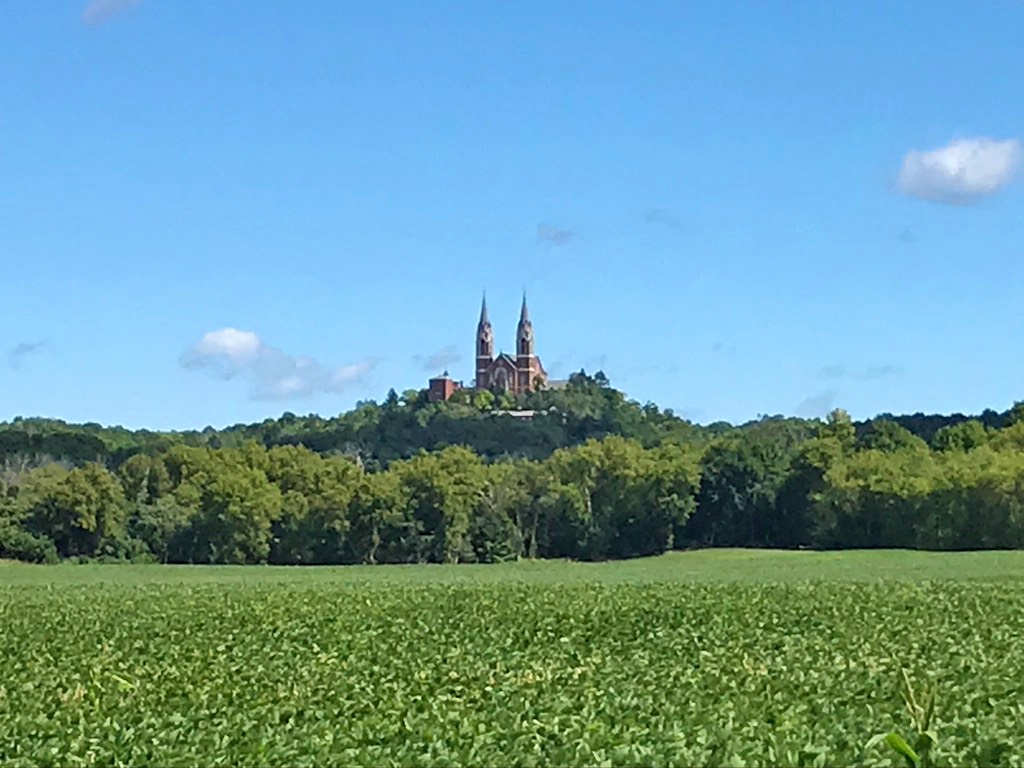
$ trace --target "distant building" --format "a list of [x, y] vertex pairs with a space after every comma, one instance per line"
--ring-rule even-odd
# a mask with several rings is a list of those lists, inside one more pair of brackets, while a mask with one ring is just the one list
[[531, 421], [538, 412], [537, 410], [501, 410], [492, 412], [494, 416], [508, 416], [514, 419], [522, 421]]
[[446, 401], [452, 397], [454, 393], [462, 388], [462, 384], [451, 379], [447, 370], [441, 376], [433, 378], [429, 380], [428, 391], [428, 401], [432, 403]]
[[536, 354], [534, 334], [526, 299], [524, 294], [517, 331], [515, 356], [502, 352], [495, 356], [494, 336], [488, 313], [485, 296], [482, 303], [476, 338], [476, 375], [474, 387], [479, 390], [488, 390], [498, 393], [507, 391], [516, 394], [528, 393], [544, 386], [548, 378], [540, 359]]
[[[496, 355], [493, 330], [490, 320], [485, 296], [482, 302], [475, 343], [475, 377], [472, 387], [476, 390], [485, 390], [500, 394], [506, 392], [516, 395], [531, 392], [549, 385], [548, 376], [536, 352], [534, 334], [526, 299], [524, 294], [517, 331], [515, 356], [502, 352]], [[452, 379], [446, 370], [442, 375], [429, 380], [427, 393], [429, 402], [440, 402], [449, 400], [455, 393], [463, 388], [462, 383]], [[532, 418], [532, 412], [516, 413], [516, 418]]]

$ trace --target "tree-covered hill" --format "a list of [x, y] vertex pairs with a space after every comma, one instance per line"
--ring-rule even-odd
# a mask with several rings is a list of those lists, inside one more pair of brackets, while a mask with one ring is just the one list
[[483, 562], [520, 557], [623, 558], [694, 546], [795, 547], [910, 547], [936, 549], [1019, 548], [1024, 546], [1024, 405], [971, 418], [964, 416], [887, 416], [855, 424], [839, 409], [823, 421], [769, 416], [741, 425], [695, 425], [653, 405], [631, 401], [599, 375], [579, 373], [563, 388], [516, 398], [464, 391], [447, 403], [429, 403], [424, 392], [390, 393], [383, 403], [366, 402], [334, 418], [288, 414], [257, 424], [189, 432], [159, 433], [28, 418], [0, 426], [0, 557], [40, 560], [102, 557], [209, 563]]
[[[590, 376], [582, 372], [573, 376], [565, 388], [534, 393], [516, 398], [510, 395], [496, 397], [488, 392], [460, 391], [450, 402], [428, 403], [425, 390], [409, 390], [399, 395], [392, 390], [383, 402], [363, 401], [352, 410], [330, 418], [314, 415], [300, 416], [290, 413], [255, 424], [168, 433], [129, 430], [92, 424], [72, 425], [56, 420], [21, 418], [0, 426], [0, 459], [36, 462], [56, 461], [74, 464], [93, 460], [114, 468], [135, 453], [153, 454], [174, 445], [233, 447], [254, 440], [268, 448], [280, 445], [302, 445], [318, 453], [352, 455], [370, 469], [385, 468], [390, 462], [452, 445], [465, 445], [486, 459], [515, 458], [544, 459], [557, 449], [613, 434], [637, 440], [648, 446], [667, 442], [701, 442], [730, 426], [699, 427], [653, 405], [641, 405], [611, 387], [602, 373]], [[534, 411], [530, 420], [508, 416], [508, 412]]]
[[[136, 452], [152, 455], [175, 445], [233, 447], [253, 440], [269, 448], [280, 445], [302, 445], [318, 453], [354, 456], [368, 469], [384, 468], [393, 461], [454, 445], [465, 445], [485, 459], [518, 458], [542, 460], [558, 449], [584, 443], [588, 439], [614, 435], [636, 440], [645, 446], [671, 443], [701, 445], [720, 435], [738, 430], [773, 433], [785, 440], [799, 440], [813, 432], [816, 420], [770, 416], [737, 426], [722, 422], [699, 426], [653, 404], [640, 404], [611, 387], [604, 375], [577, 373], [563, 389], [538, 392], [518, 398], [463, 391], [446, 403], [428, 403], [425, 390], [391, 391], [383, 402], [363, 401], [352, 410], [333, 417], [285, 413], [279, 418], [218, 429], [172, 432], [135, 431], [96, 424], [70, 424], [54, 419], [20, 418], [0, 425], [0, 462], [23, 467], [56, 461], [70, 465], [96, 461], [114, 469]], [[1012, 413], [987, 410], [978, 416], [925, 414], [901, 415], [886, 414], [854, 424], [859, 438], [869, 435], [878, 421], [895, 423], [930, 444], [940, 429], [974, 419], [989, 429], [999, 429], [1015, 420]], [[506, 414], [510, 411], [534, 411], [529, 421]]]

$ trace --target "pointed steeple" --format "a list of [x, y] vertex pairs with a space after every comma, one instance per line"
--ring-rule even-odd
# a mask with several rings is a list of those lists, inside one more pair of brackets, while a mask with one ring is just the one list
[[480, 315], [479, 326], [490, 325], [489, 316], [486, 299], [486, 292], [484, 292], [482, 302]]
[[493, 331], [489, 317], [485, 292], [481, 306], [480, 318], [476, 333], [476, 386], [483, 388], [487, 386], [487, 368], [493, 360], [494, 350], [494, 338]]
[[520, 318], [517, 330], [517, 358], [521, 361], [528, 359], [534, 355], [533, 328], [530, 320], [525, 289], [523, 295], [523, 299]]

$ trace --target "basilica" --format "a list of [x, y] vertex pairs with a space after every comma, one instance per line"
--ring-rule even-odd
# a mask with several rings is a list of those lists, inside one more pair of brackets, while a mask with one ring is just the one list
[[524, 293], [517, 331], [515, 356], [502, 352], [495, 356], [494, 337], [485, 297], [482, 302], [481, 313], [476, 335], [476, 369], [475, 388], [496, 391], [509, 391], [514, 394], [521, 394], [533, 391], [546, 383], [547, 375], [539, 358], [536, 354], [534, 333]]
[[[475, 379], [472, 386], [476, 389], [519, 394], [531, 392], [543, 387], [548, 383], [548, 376], [536, 352], [534, 333], [526, 299], [524, 294], [516, 337], [515, 356], [501, 351], [496, 356], [493, 328], [490, 320], [485, 296], [482, 302], [475, 343]], [[428, 394], [431, 401], [447, 400], [461, 387], [461, 383], [451, 380], [446, 371], [443, 376], [431, 379], [429, 383]]]

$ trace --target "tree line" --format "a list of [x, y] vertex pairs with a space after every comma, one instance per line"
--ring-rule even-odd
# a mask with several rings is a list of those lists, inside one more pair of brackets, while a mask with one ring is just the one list
[[[489, 562], [525, 557], [598, 560], [657, 554], [677, 548], [712, 546], [845, 548], [900, 547], [939, 549], [1016, 548], [1024, 547], [1024, 406], [979, 417], [882, 417], [857, 425], [840, 409], [821, 421], [768, 417], [737, 427], [722, 424], [699, 427], [655, 407], [629, 401], [603, 378], [580, 373], [565, 390], [535, 393], [515, 402], [468, 391], [451, 403], [428, 404], [422, 393], [391, 394], [382, 404], [365, 403], [335, 419], [286, 416], [263, 424], [189, 433], [152, 433], [24, 419], [0, 428], [0, 556], [47, 563], [66, 558], [198, 563], [334, 564], [341, 563]], [[501, 412], [512, 407], [535, 409], [533, 421], [518, 421]], [[907, 428], [916, 419], [927, 439]]]

